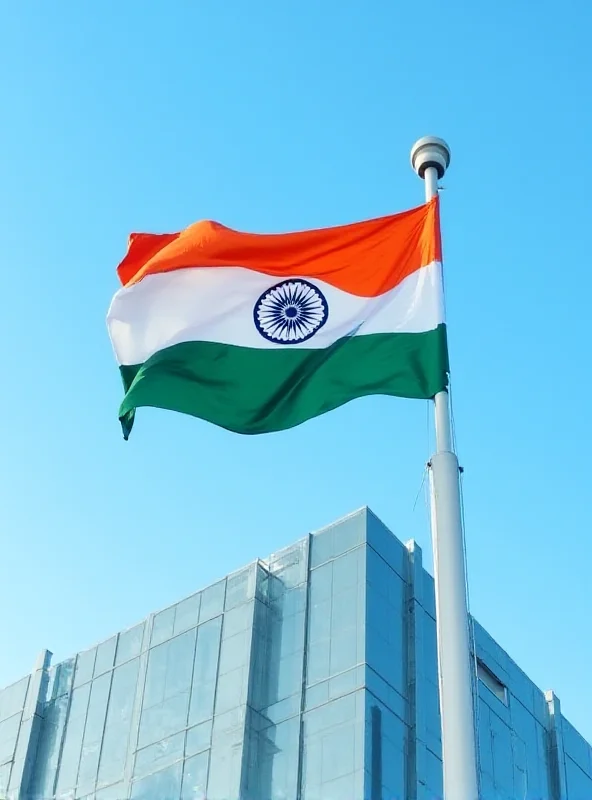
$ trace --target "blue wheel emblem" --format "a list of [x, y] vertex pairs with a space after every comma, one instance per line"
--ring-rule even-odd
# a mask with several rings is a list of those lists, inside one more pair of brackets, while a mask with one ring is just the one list
[[324, 296], [316, 286], [302, 279], [290, 279], [273, 286], [261, 295], [254, 308], [254, 321], [258, 331], [265, 338], [272, 342], [285, 345], [298, 344], [309, 339], [316, 334], [328, 319], [328, 305]]

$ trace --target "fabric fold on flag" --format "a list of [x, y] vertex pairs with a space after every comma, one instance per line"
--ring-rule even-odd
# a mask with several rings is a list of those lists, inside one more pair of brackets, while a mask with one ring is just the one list
[[443, 295], [438, 197], [429, 203], [399, 214], [338, 227], [284, 234], [240, 233], [213, 222], [199, 222], [176, 234], [133, 234], [117, 273], [123, 285], [114, 297], [107, 318], [108, 329], [123, 380], [125, 393], [119, 414], [125, 438], [129, 437], [137, 408], [149, 406], [183, 412], [246, 435], [287, 429], [362, 396], [377, 394], [426, 399], [447, 387], [448, 365]]

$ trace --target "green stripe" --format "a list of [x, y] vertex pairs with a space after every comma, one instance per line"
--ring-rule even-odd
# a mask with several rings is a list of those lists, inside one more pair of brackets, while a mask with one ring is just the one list
[[417, 334], [377, 334], [348, 337], [325, 349], [303, 349], [297, 348], [259, 349], [205, 342], [187, 342], [159, 351], [142, 365], [120, 367], [126, 394], [120, 409], [120, 419], [126, 440], [132, 428], [136, 408], [146, 406], [173, 410], [202, 418], [229, 430], [245, 434], [257, 434], [287, 429], [342, 405], [355, 398], [375, 394], [427, 399], [446, 387], [448, 367], [445, 324], [434, 330]]

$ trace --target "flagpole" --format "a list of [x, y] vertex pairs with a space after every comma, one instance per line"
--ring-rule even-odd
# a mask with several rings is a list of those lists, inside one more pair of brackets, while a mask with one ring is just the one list
[[[436, 450], [430, 461], [431, 505], [437, 628], [444, 795], [445, 800], [478, 800], [478, 783], [469, 628], [464, 546], [459, 481], [459, 466], [453, 445], [448, 391], [441, 391], [434, 397]], [[424, 180], [426, 203], [438, 194], [438, 180], [442, 178], [450, 162], [450, 149], [444, 141], [435, 137], [424, 137], [416, 142], [411, 151], [411, 164], [418, 176]]]

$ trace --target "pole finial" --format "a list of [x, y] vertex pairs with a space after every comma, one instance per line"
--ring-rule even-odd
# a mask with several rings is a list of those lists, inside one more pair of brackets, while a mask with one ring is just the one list
[[411, 166], [422, 180], [428, 167], [435, 167], [439, 180], [443, 177], [450, 163], [450, 149], [446, 142], [441, 138], [430, 136], [426, 136], [418, 140], [413, 146], [411, 152]]

